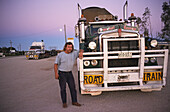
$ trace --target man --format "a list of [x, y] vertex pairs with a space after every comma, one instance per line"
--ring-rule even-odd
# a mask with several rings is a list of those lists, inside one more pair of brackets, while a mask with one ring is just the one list
[[60, 53], [56, 58], [55, 65], [54, 63], [55, 78], [58, 79], [59, 79], [60, 91], [62, 101], [63, 105], [63, 108], [66, 108], [67, 106], [66, 88], [66, 84], [67, 82], [70, 90], [72, 101], [72, 105], [79, 106], [81, 106], [82, 105], [77, 102], [77, 91], [76, 91], [74, 78], [72, 72], [73, 66], [75, 61], [78, 57], [78, 55], [80, 59], [81, 58], [83, 57], [83, 50], [80, 50], [80, 52], [74, 51], [74, 47], [72, 43], [71, 42], [67, 42], [64, 47], [63, 52]]

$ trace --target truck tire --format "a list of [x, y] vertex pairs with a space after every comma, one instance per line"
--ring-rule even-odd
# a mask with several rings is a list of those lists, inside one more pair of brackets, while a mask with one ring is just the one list
[[40, 60], [42, 57], [42, 55], [40, 53], [38, 57]]

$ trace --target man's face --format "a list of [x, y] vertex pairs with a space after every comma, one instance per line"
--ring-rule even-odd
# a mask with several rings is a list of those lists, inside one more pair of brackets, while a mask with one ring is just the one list
[[66, 50], [66, 52], [71, 53], [72, 49], [72, 45], [67, 45]]

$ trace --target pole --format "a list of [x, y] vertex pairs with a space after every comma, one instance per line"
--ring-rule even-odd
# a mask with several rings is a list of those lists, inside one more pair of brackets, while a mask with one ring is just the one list
[[20, 50], [21, 52], [21, 44], [19, 44]]
[[10, 50], [12, 50], [12, 41], [10, 39], [10, 48], [11, 46]]
[[65, 44], [67, 42], [66, 31], [66, 25], [64, 23], [64, 27], [65, 39]]

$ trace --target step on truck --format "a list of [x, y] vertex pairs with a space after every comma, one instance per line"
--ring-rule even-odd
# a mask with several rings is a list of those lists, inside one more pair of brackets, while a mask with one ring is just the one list
[[123, 20], [118, 20], [118, 17], [113, 15], [108, 11], [104, 8], [96, 7], [90, 7], [82, 9], [78, 3], [79, 18], [77, 23], [75, 26], [75, 36], [79, 38], [79, 47], [84, 50], [83, 58], [78, 60], [79, 68], [78, 77], [80, 90], [81, 94], [85, 94], [98, 95], [102, 93], [102, 91], [107, 91], [130, 90], [140, 90], [145, 92], [152, 91], [160, 91], [166, 84], [167, 71], [168, 57], [168, 49], [156, 49], [157, 41], [153, 39], [148, 39], [151, 41], [146, 41], [144, 36], [142, 36], [139, 33], [138, 24], [137, 26], [136, 18], [132, 12], [131, 16], [127, 19], [127, 1], [122, 9], [124, 9]]

